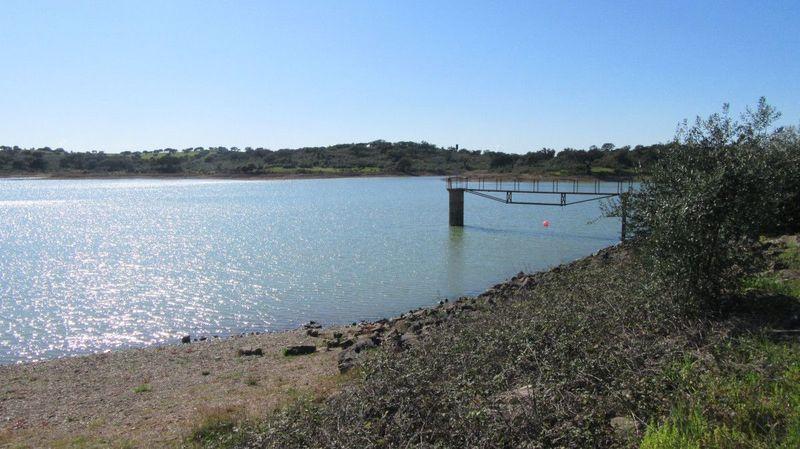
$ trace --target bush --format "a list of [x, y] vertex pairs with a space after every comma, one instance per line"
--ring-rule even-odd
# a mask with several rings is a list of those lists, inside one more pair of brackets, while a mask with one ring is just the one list
[[631, 230], [634, 235], [645, 238], [643, 247], [653, 264], [653, 273], [683, 304], [692, 308], [710, 305], [739, 284], [737, 280], [743, 273], [752, 271], [758, 264], [753, 248], [763, 232], [782, 228], [797, 221], [788, 215], [800, 190], [796, 178], [797, 138], [794, 129], [771, 130], [771, 125], [780, 116], [762, 97], [755, 111], [748, 109], [739, 122], [730, 118], [727, 104], [721, 113], [714, 114], [704, 120], [698, 117], [693, 127], [684, 122], [673, 145], [665, 148], [652, 170], [652, 176], [644, 181], [640, 190], [629, 197], [629, 211]]

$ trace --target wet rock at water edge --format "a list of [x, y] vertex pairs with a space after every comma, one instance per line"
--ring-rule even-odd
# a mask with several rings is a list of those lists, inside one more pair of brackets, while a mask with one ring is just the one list
[[319, 337], [320, 333], [319, 330], [315, 329], [308, 329], [306, 332], [307, 335], [311, 337]]
[[191, 343], [191, 337], [190, 335], [186, 335], [181, 338], [181, 342], [182, 344], [186, 344]]
[[310, 345], [298, 345], [294, 346], [291, 346], [284, 349], [284, 356], [294, 356], [310, 354], [316, 352], [316, 346]]
[[315, 321], [311, 321], [303, 326], [306, 329], [321, 329], [322, 327], [323, 326]]
[[238, 351], [238, 355], [241, 356], [263, 356], [263, 350], [260, 348], [246, 347], [248, 348], [240, 348]]

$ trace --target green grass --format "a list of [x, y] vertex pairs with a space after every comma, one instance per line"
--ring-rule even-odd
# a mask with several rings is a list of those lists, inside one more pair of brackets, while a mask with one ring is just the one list
[[800, 269], [800, 245], [792, 243], [788, 243], [786, 248], [784, 250], [778, 257], [779, 260], [785, 264], [788, 268], [793, 269]]
[[749, 278], [743, 279], [743, 287], [745, 292], [754, 291], [780, 295], [790, 296], [800, 298], [800, 280], [794, 279], [784, 280], [772, 275], [763, 275]]
[[218, 449], [234, 448], [241, 444], [244, 440], [245, 433], [244, 428], [245, 424], [237, 417], [232, 414], [226, 413], [217, 413], [206, 417], [203, 423], [192, 432], [185, 445], [191, 447]]
[[[683, 392], [683, 398], [673, 409], [668, 418], [647, 428], [639, 449], [676, 449], [683, 448], [698, 449], [749, 448], [756, 449], [800, 447], [800, 345], [795, 341], [782, 341], [769, 338], [767, 333], [762, 336], [746, 336], [733, 339], [718, 349], [715, 360], [717, 366], [705, 367], [699, 361], [688, 358], [668, 371], [670, 376]], [[756, 292], [800, 298], [800, 280], [779, 278], [773, 273], [743, 279], [743, 292]], [[791, 244], [776, 257], [792, 270], [800, 267], [800, 248]]]
[[765, 338], [745, 337], [717, 354], [720, 372], [699, 369], [692, 365], [683, 365], [677, 371], [682, 373], [685, 398], [673, 410], [669, 417], [660, 424], [648, 427], [639, 449], [707, 448], [712, 449], [735, 448], [800, 448], [800, 347], [795, 343], [776, 342]]
[[133, 392], [138, 394], [142, 393], [151, 392], [152, 388], [149, 384], [145, 383], [137, 386], [133, 389]]

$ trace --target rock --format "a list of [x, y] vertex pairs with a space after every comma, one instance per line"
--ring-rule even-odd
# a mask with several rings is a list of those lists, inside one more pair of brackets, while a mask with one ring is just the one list
[[357, 355], [350, 351], [343, 351], [339, 354], [338, 363], [338, 368], [341, 373], [345, 373], [351, 369], [352, 369], [356, 362]]
[[241, 356], [263, 356], [263, 350], [260, 348], [247, 347], [245, 348], [240, 348], [238, 351], [238, 355]]
[[619, 436], [624, 437], [628, 437], [633, 435], [636, 433], [637, 427], [636, 423], [631, 417], [625, 417], [620, 416], [610, 419], [610, 425]]
[[311, 321], [303, 326], [306, 329], [321, 329], [322, 327], [322, 325], [314, 321]]
[[352, 339], [341, 340], [340, 338], [333, 340], [325, 340], [325, 344], [328, 349], [340, 347], [345, 349], [350, 347], [356, 342]]
[[399, 344], [401, 348], [406, 349], [417, 343], [420, 340], [417, 336], [411, 333], [407, 333], [399, 336]]
[[308, 336], [313, 337], [319, 337], [320, 334], [318, 330], [316, 329], [308, 329], [306, 333]]
[[210, 371], [203, 371], [202, 370], [201, 375], [206, 376], [210, 375]]
[[204, 337], [200, 337], [199, 340], [200, 341], [206, 341], [207, 339], [207, 337], [203, 336]]
[[532, 385], [526, 385], [509, 390], [498, 395], [495, 397], [499, 400], [495, 412], [499, 413], [508, 420], [513, 421], [523, 414], [526, 408], [525, 402], [530, 400], [534, 396], [534, 391]]
[[343, 337], [343, 333], [341, 332], [335, 332], [333, 335], [334, 339], [339, 340]]
[[360, 353], [362, 351], [374, 348], [376, 345], [372, 338], [366, 337], [368, 338], [361, 338], [357, 340], [350, 350], [356, 353]]
[[521, 387], [513, 389], [501, 394], [498, 398], [508, 401], [520, 401], [531, 398], [533, 395], [533, 389], [531, 385], [526, 385]]
[[310, 354], [316, 352], [316, 346], [310, 345], [298, 345], [296, 346], [291, 346], [285, 349], [284, 350], [284, 356], [296, 356]]
[[186, 335], [181, 338], [181, 343], [183, 344], [187, 344], [191, 342], [191, 337], [190, 335]]
[[[345, 349], [339, 354], [338, 363], [338, 368], [341, 373], [345, 373], [353, 367], [360, 356], [361, 353], [372, 348], [376, 347], [376, 345], [372, 338], [368, 337], [361, 337], [350, 347]], [[342, 342], [342, 347], [344, 347], [344, 342]], [[352, 341], [352, 339], [348, 339], [348, 341]]]

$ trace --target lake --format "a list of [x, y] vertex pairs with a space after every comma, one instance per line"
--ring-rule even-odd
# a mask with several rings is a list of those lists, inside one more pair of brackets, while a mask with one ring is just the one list
[[520, 271], [536, 271], [576, 259], [619, 241], [619, 219], [602, 218], [598, 202], [561, 207], [508, 205], [467, 194], [465, 200], [465, 228], [448, 227], [448, 195], [442, 178], [356, 178], [300, 180], [212, 180], [198, 179], [32, 180], [0, 179], [0, 363], [13, 363], [178, 341], [182, 335], [224, 336], [243, 332], [284, 330], [312, 320], [328, 325], [390, 317], [416, 307], [432, 305], [443, 299], [476, 294]]

